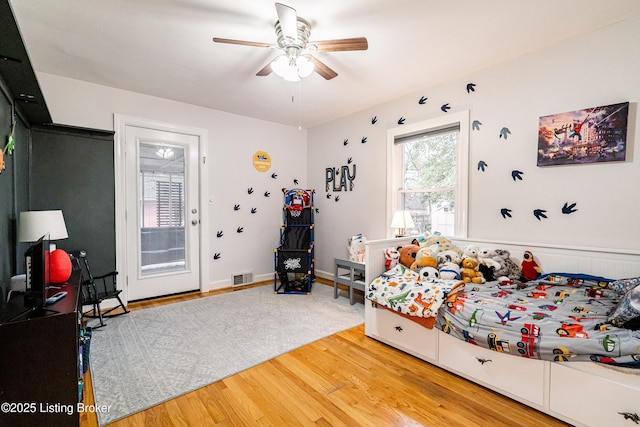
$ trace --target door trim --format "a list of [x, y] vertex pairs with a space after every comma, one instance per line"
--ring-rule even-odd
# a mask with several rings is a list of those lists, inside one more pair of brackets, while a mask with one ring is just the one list
[[[199, 198], [200, 225], [198, 229], [200, 234], [199, 261], [199, 288], [202, 293], [209, 291], [209, 208], [208, 199], [209, 177], [207, 159], [208, 137], [208, 130], [204, 129], [174, 124], [120, 114], [114, 114], [114, 128], [115, 132], [114, 155], [115, 189], [116, 271], [127, 272], [126, 223], [126, 203], [125, 196], [126, 192], [125, 171], [125, 132], [126, 126], [132, 126], [185, 134], [198, 137], [199, 143], [198, 193]], [[118, 288], [123, 289], [124, 303], [128, 303], [127, 277], [123, 274], [118, 283]]]

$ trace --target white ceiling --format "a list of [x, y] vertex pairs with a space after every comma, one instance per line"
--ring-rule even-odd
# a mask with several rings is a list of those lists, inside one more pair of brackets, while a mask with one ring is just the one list
[[[365, 36], [370, 44], [367, 51], [316, 53], [316, 57], [335, 70], [339, 76], [328, 82], [315, 73], [300, 83], [288, 83], [276, 76], [256, 77], [255, 73], [278, 54], [270, 49], [213, 43], [212, 37], [275, 43], [274, 24], [277, 18], [273, 0], [10, 0], [34, 70], [285, 124], [308, 128], [385, 102], [473, 72], [640, 14], [640, 0], [484, 0], [283, 0], [312, 25], [311, 41]], [[575, 65], [567, 61], [567, 71]]]

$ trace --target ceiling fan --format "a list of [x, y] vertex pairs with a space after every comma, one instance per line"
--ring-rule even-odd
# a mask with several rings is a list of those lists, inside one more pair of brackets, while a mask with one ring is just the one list
[[297, 81], [308, 76], [314, 71], [327, 80], [337, 77], [338, 73], [312, 55], [313, 52], [328, 52], [368, 50], [368, 43], [366, 37], [361, 37], [320, 41], [309, 41], [311, 29], [310, 24], [305, 20], [297, 16], [296, 10], [280, 3], [275, 3], [278, 20], [275, 24], [275, 29], [277, 40], [276, 44], [272, 44], [214, 37], [213, 42], [269, 48], [283, 53], [257, 72], [256, 76], [265, 76], [273, 72], [288, 81]]

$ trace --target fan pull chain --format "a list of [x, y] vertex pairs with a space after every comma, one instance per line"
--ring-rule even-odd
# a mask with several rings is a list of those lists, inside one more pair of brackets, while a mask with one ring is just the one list
[[302, 117], [301, 108], [301, 89], [302, 81], [299, 81], [298, 84], [298, 101], [299, 99], [298, 106], [298, 130], [300, 131], [302, 130], [301, 121]]

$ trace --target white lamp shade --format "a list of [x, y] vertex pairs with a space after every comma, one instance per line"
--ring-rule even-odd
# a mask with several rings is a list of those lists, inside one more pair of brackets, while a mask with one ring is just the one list
[[277, 58], [271, 63], [271, 67], [274, 73], [279, 76], [282, 77], [284, 76], [289, 66], [289, 61], [286, 55], [282, 55]]
[[302, 78], [308, 77], [314, 70], [315, 66], [308, 57], [304, 56], [297, 57], [293, 56], [281, 55], [270, 64], [273, 72], [287, 81], [298, 81]]
[[305, 78], [309, 76], [314, 70], [315, 66], [313, 62], [306, 56], [302, 56], [297, 58], [298, 73], [301, 78]]
[[20, 213], [18, 232], [18, 241], [23, 242], [35, 242], [43, 236], [48, 234], [50, 240], [56, 240], [68, 238], [68, 234], [63, 215], [62, 210], [50, 210], [48, 211], [26, 211]]
[[390, 228], [402, 229], [412, 228], [416, 226], [415, 225], [412, 219], [410, 212], [405, 210], [399, 210], [394, 213], [391, 223]]
[[301, 80], [298, 74], [297, 69], [295, 66], [289, 66], [283, 76], [282, 76], [284, 80], [292, 82], [296, 82]]

